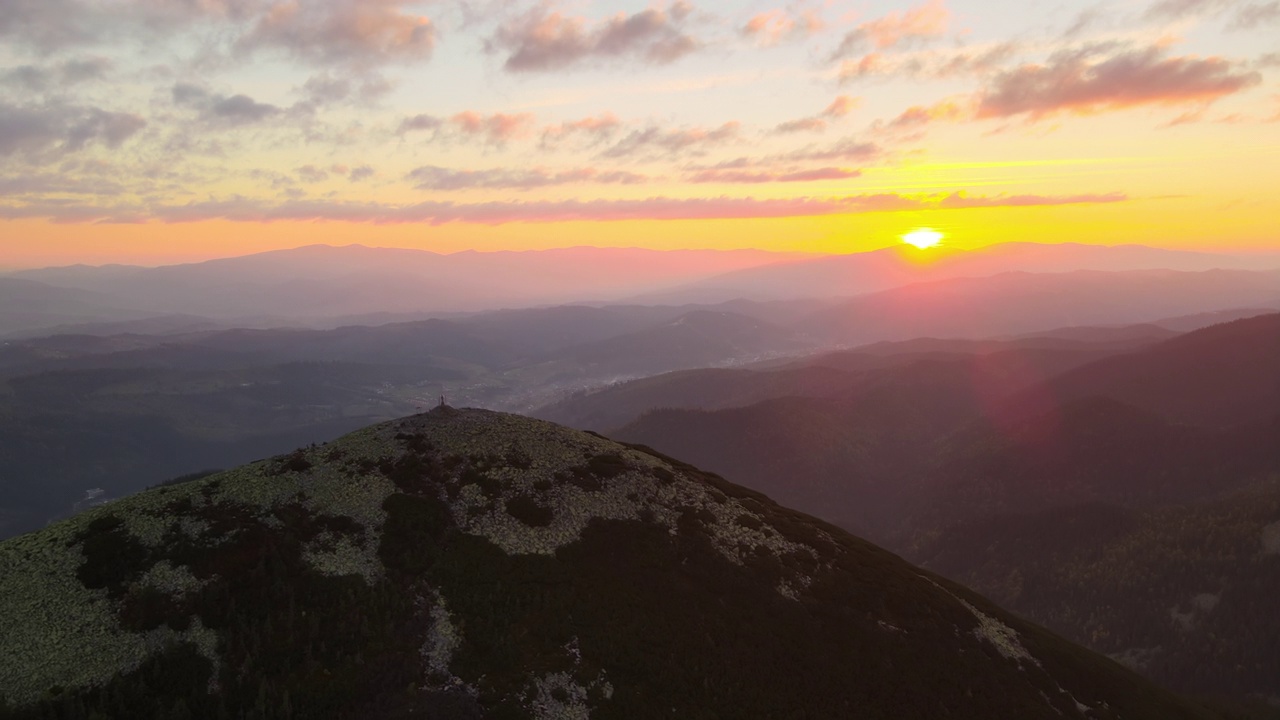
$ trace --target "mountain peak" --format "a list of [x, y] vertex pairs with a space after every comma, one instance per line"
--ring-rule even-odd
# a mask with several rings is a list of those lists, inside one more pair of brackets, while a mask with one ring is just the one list
[[675, 460], [551, 423], [496, 412], [443, 407], [190, 483], [159, 487], [0, 545], [0, 713], [19, 718], [101, 714], [118, 717], [592, 717], [842, 717], [1197, 718], [1209, 716], [1129, 673], [835, 528]]

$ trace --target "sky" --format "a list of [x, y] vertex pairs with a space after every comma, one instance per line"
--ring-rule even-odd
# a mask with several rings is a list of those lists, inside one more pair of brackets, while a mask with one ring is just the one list
[[858, 252], [891, 245], [915, 228], [933, 227], [958, 249], [1008, 241], [1118, 243], [1239, 251], [1280, 249], [1280, 0], [1122, 0], [1092, 3], [1033, 0], [592, 2], [341, 0], [0, 0], [0, 268], [86, 263], [162, 264], [317, 243], [409, 247], [438, 251], [532, 249], [580, 245]]

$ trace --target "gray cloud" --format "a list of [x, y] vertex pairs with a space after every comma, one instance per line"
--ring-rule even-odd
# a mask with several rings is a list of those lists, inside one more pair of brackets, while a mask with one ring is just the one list
[[620, 15], [592, 25], [582, 18], [565, 16], [542, 5], [503, 25], [486, 44], [487, 50], [508, 53], [504, 68], [513, 72], [537, 72], [566, 68], [590, 59], [630, 59], [655, 64], [670, 63], [698, 49], [701, 44], [682, 28], [693, 8], [680, 0], [666, 9], [650, 8], [631, 15]]
[[198, 111], [202, 120], [212, 125], [231, 126], [238, 126], [256, 123], [280, 114], [284, 110], [274, 105], [258, 102], [243, 93], [229, 96], [214, 93], [197, 85], [179, 82], [171, 88], [172, 99], [176, 105], [193, 109]]
[[419, 114], [403, 119], [398, 129], [398, 133], [402, 134], [414, 131], [431, 130], [433, 131], [438, 129], [443, 125], [443, 120], [437, 117], [427, 114]]
[[137, 115], [107, 111], [93, 107], [48, 105], [40, 106], [18, 106], [0, 101], [0, 156], [23, 154], [33, 159], [48, 152], [57, 155], [79, 151], [97, 142], [110, 148], [118, 147], [146, 126], [146, 120]]
[[1236, 13], [1228, 28], [1238, 30], [1251, 30], [1277, 23], [1280, 19], [1280, 0], [1273, 0], [1269, 2], [1254, 3], [1241, 7]]
[[352, 182], [361, 182], [375, 176], [375, 171], [373, 167], [366, 165], [354, 167], [350, 172], [347, 178]]
[[67, 61], [49, 66], [21, 65], [0, 72], [0, 81], [20, 86], [32, 92], [41, 92], [52, 89], [60, 89], [86, 82], [105, 79], [113, 64], [103, 57]]
[[1145, 13], [1148, 18], [1160, 20], [1174, 20], [1193, 15], [1208, 14], [1217, 12], [1232, 6], [1237, 0], [1160, 0], [1151, 5]]
[[242, 125], [256, 123], [280, 113], [281, 109], [273, 105], [258, 102], [243, 93], [228, 97], [217, 99], [208, 106], [203, 115], [207, 119], [229, 125]]
[[1261, 74], [1237, 70], [1232, 63], [1219, 58], [1167, 57], [1161, 48], [1122, 51], [1100, 60], [1093, 58], [1088, 51], [1056, 54], [1046, 65], [1026, 65], [999, 75], [981, 95], [977, 117], [1003, 117], [1024, 114], [1036, 118], [1064, 111], [1085, 111], [1120, 108], [1146, 104], [1170, 104], [1211, 101], [1261, 83]]
[[329, 175], [327, 171], [310, 164], [296, 168], [295, 172], [301, 181], [308, 183], [314, 183], [321, 182], [328, 179]]

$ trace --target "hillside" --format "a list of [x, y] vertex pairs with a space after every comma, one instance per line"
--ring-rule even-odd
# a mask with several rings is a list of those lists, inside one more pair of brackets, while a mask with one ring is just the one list
[[1110, 662], [1004, 612], [987, 601], [839, 530], [676, 461], [552, 424], [484, 411], [444, 409], [370, 427], [335, 441], [196, 481], [151, 490], [0, 545], [0, 686], [6, 693], [5, 717], [356, 717], [545, 718], [762, 717], [1186, 719], [1215, 717]]
[[1147, 410], [1176, 423], [1216, 426], [1256, 421], [1273, 416], [1280, 408], [1280, 314], [1273, 313], [1216, 325], [1151, 346], [1129, 355], [1110, 358], [1067, 374], [1052, 383], [1052, 395], [1059, 403], [1094, 396], [1108, 396]]
[[912, 556], [933, 570], [965, 583], [1021, 614], [1141, 670], [1154, 679], [1189, 692], [1273, 698], [1280, 673], [1280, 640], [1270, 599], [1280, 594], [1280, 473], [1211, 502], [1142, 510], [1095, 503], [980, 519], [959, 525], [932, 538]]

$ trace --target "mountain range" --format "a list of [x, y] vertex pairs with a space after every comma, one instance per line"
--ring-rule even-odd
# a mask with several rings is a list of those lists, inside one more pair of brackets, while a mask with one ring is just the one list
[[819, 257], [748, 250], [725, 251], [579, 247], [544, 251], [440, 254], [417, 250], [320, 245], [165, 267], [79, 266], [25, 270], [0, 277], [0, 335], [64, 332], [121, 333], [145, 320], [154, 328], [190, 329], [196, 324], [262, 327], [297, 325], [326, 328], [344, 324], [376, 324], [477, 311], [587, 302], [639, 305], [712, 305], [731, 301], [853, 297], [915, 283], [1016, 272], [1171, 270], [1196, 273], [1212, 269], [1259, 271], [1280, 269], [1280, 257], [1207, 254], [1136, 246], [1013, 243], [970, 251], [936, 248], [928, 251], [900, 248]]

